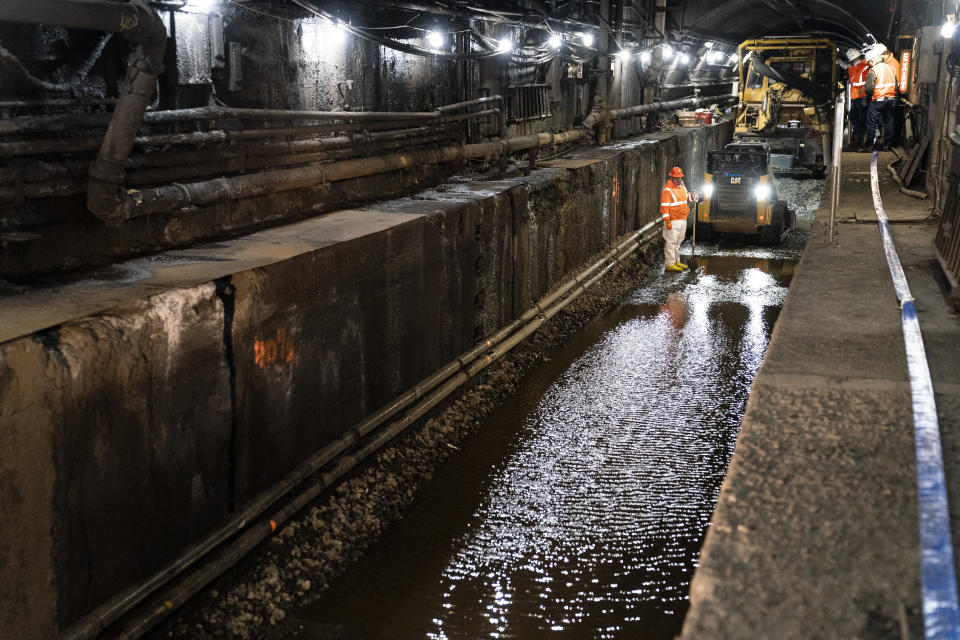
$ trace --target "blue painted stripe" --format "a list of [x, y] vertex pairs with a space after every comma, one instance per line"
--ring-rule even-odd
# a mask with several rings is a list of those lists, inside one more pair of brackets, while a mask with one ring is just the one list
[[905, 342], [912, 397], [918, 481], [919, 532], [921, 551], [921, 577], [925, 634], [927, 640], [960, 640], [960, 614], [941, 443], [933, 386], [913, 298], [893, 241], [888, 219], [880, 197], [877, 172], [878, 154], [874, 151], [871, 167], [871, 188], [884, 250], [901, 309], [902, 328]]

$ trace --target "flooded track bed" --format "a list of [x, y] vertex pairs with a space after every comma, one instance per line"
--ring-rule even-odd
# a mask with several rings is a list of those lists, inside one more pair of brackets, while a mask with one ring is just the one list
[[803, 241], [792, 237], [784, 247], [773, 250], [700, 243], [696, 273], [651, 277], [609, 313], [592, 322], [548, 363], [523, 379], [520, 392], [502, 407], [444, 465], [411, 506], [351, 570], [334, 582], [323, 598], [296, 615], [294, 638], [536, 638], [549, 634], [567, 638], [669, 638], [678, 633], [686, 607], [686, 593], [706, 527], [731, 455], [752, 380], [762, 359]]

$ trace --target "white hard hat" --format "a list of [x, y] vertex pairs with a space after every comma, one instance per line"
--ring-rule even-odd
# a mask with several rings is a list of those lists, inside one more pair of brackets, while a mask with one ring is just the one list
[[888, 49], [885, 45], [881, 43], [877, 43], [874, 47], [879, 53], [879, 54], [883, 54], [888, 53]]
[[845, 54], [848, 60], [848, 61], [852, 62], [856, 60], [862, 56], [861, 52], [858, 50], [853, 48], [849, 48]]
[[881, 59], [882, 55], [886, 52], [886, 48], [881, 45], [875, 45], [870, 47], [865, 54], [865, 56], [868, 61], [877, 60]]

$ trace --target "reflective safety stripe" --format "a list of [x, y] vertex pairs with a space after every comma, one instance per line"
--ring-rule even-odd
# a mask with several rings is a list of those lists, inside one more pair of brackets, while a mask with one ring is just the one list
[[689, 213], [689, 207], [686, 201], [688, 194], [684, 186], [673, 187], [669, 181], [664, 187], [661, 197], [661, 213], [665, 217], [675, 220], [685, 219]]
[[874, 89], [874, 99], [885, 98], [893, 98], [895, 95], [896, 82], [897, 78], [894, 70], [889, 64], [882, 62], [874, 66], [874, 71], [877, 76], [877, 83]]

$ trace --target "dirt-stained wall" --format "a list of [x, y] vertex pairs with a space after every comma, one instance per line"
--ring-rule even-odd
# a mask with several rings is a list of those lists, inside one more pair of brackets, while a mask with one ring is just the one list
[[[627, 141], [612, 148], [588, 149], [554, 161], [524, 177], [452, 183], [406, 198], [336, 214], [340, 232], [319, 234], [329, 218], [324, 216], [262, 233], [265, 245], [294, 243], [303, 248], [293, 257], [190, 288], [177, 288], [98, 314], [0, 344], [0, 504], [11, 525], [0, 538], [0, 626], [10, 638], [47, 639], [122, 588], [159, 570], [175, 553], [362, 418], [522, 313], [577, 266], [621, 235], [659, 217], [659, 195], [668, 169], [682, 159], [685, 135], [700, 149], [731, 134], [729, 124], [687, 133]], [[344, 233], [372, 215], [379, 218], [376, 230]], [[207, 260], [217, 260], [218, 246], [209, 246]]]

